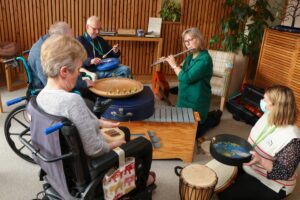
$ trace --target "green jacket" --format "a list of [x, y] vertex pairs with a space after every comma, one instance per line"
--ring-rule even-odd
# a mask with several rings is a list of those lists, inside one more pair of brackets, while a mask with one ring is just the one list
[[195, 111], [199, 112], [201, 119], [201, 125], [205, 122], [207, 115], [209, 111], [211, 100], [211, 87], [210, 82], [213, 72], [213, 68], [212, 59], [207, 50], [202, 50], [195, 59], [192, 59], [192, 54], [190, 54], [185, 58], [183, 66], [178, 76], [179, 84], [179, 91], [177, 103], [177, 107], [182, 107], [191, 108]]

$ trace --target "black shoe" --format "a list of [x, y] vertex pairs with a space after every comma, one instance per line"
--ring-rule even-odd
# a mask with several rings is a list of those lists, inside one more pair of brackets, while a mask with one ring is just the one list
[[93, 112], [99, 119], [103, 113], [107, 110], [112, 103], [112, 99], [108, 99], [103, 101], [102, 102], [98, 96], [94, 107], [93, 108]]
[[178, 87], [172, 87], [174, 88], [170, 88], [169, 92], [172, 94], [177, 95], [178, 93]]
[[212, 128], [218, 125], [220, 122], [223, 112], [220, 110], [213, 110], [215, 111], [210, 111], [207, 116], [207, 119], [205, 123], [208, 126], [206, 127]]

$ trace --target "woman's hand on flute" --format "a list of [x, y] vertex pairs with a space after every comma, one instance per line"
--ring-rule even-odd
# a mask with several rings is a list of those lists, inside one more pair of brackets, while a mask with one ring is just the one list
[[168, 62], [172, 69], [174, 69], [178, 67], [178, 66], [173, 55], [170, 55], [164, 60]]

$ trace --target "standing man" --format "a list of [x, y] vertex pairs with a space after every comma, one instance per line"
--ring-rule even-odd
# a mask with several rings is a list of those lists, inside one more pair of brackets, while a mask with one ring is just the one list
[[120, 77], [131, 78], [131, 71], [128, 67], [123, 65], [119, 65], [115, 68], [110, 70], [102, 71], [96, 71], [96, 66], [102, 62], [103, 56], [109, 52], [112, 48], [112, 50], [105, 58], [113, 57], [114, 58], [119, 58], [120, 54], [120, 51], [117, 43], [111, 47], [103, 38], [98, 35], [101, 29], [101, 24], [100, 19], [96, 16], [92, 16], [87, 19], [86, 27], [86, 31], [83, 35], [78, 37], [78, 39], [85, 48], [87, 52], [88, 58], [84, 61], [83, 66], [88, 70], [96, 73], [98, 78], [105, 78], [115, 76]]

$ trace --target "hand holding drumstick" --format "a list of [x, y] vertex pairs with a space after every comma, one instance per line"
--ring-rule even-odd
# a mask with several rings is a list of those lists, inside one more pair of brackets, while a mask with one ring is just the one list
[[118, 53], [119, 51], [119, 46], [120, 45], [116, 44], [114, 45], [113, 45], [112, 49], [110, 49], [107, 53], [102, 56], [103, 59], [106, 58], [111, 51], [114, 51], [114, 53]]

